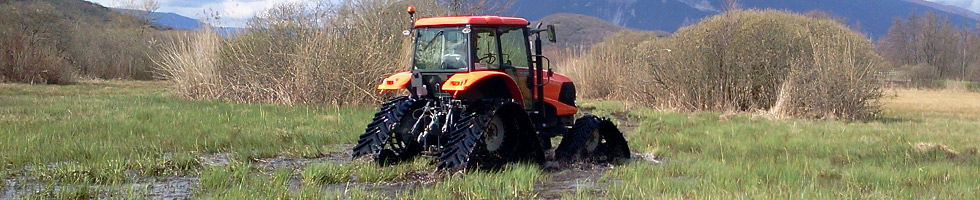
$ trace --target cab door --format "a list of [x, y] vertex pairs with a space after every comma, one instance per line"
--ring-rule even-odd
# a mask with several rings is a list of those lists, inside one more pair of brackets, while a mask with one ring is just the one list
[[523, 103], [528, 111], [532, 109], [533, 96], [528, 77], [529, 75], [529, 68], [531, 64], [530, 44], [528, 42], [528, 32], [527, 27], [516, 26], [510, 27], [501, 27], [498, 29], [502, 60], [501, 65], [501, 69], [513, 78], [518, 85], [524, 98]]

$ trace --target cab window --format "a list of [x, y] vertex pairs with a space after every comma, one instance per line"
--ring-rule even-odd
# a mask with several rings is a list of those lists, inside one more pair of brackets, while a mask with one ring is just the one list
[[525, 33], [523, 27], [501, 27], [501, 32], [500, 39], [503, 56], [502, 64], [506, 66], [522, 68], [530, 67], [528, 57], [530, 54]]
[[495, 29], [490, 28], [476, 28], [472, 30], [475, 34], [474, 47], [475, 45], [474, 66], [475, 70], [499, 69], [499, 64], [498, 55], [499, 55]]

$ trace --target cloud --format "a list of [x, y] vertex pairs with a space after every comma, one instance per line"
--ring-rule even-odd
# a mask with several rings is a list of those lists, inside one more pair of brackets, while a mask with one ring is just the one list
[[[170, 12], [179, 14], [187, 17], [201, 19], [206, 19], [216, 15], [221, 19], [216, 22], [218, 26], [244, 27], [248, 20], [257, 13], [273, 7], [278, 4], [285, 3], [290, 3], [307, 2], [302, 0], [156, 0], [161, 7], [156, 12]], [[123, 2], [128, 0], [86, 0], [110, 7], [120, 8], [125, 6]], [[214, 22], [214, 19], [207, 20]]]
[[965, 8], [974, 12], [980, 13], [980, 0], [928, 0], [926, 1], [934, 2], [942, 4], [956, 6]]
[[710, 1], [706, 0], [679, 0], [679, 1], [688, 5], [696, 9], [707, 12], [712, 12], [719, 13], [722, 11], [721, 10], [715, 7]]

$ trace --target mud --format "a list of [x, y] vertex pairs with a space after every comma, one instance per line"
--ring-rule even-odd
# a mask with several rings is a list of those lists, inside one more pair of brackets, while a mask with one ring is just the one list
[[258, 158], [252, 160], [252, 166], [263, 170], [267, 172], [271, 172], [282, 168], [294, 170], [299, 170], [311, 164], [320, 163], [337, 163], [350, 162], [352, 156], [350, 151], [342, 151], [340, 152], [336, 152], [328, 153], [320, 157], [308, 158], [288, 156], [286, 155], [279, 155], [275, 157], [267, 158]]

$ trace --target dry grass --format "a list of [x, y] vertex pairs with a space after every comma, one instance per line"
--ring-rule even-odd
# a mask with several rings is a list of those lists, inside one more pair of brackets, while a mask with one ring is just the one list
[[216, 87], [220, 78], [216, 78], [216, 58], [221, 38], [209, 29], [204, 31], [184, 36], [188, 42], [175, 42], [170, 44], [164, 48], [160, 56], [153, 61], [160, 66], [157, 77], [173, 81], [176, 93], [185, 97], [194, 98], [214, 98], [219, 96]]
[[890, 90], [886, 93], [887, 97], [882, 99], [883, 109], [888, 112], [917, 113], [920, 115], [933, 116], [949, 116], [960, 117], [970, 119], [980, 120], [980, 114], [976, 113], [980, 110], [980, 93], [948, 90], [927, 90], [905, 89], [897, 89], [895, 90]]

